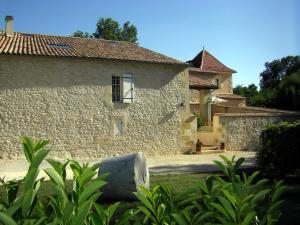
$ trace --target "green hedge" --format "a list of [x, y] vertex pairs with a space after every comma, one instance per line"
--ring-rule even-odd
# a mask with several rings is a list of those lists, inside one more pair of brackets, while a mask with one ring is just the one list
[[277, 125], [270, 125], [265, 128], [261, 134], [262, 148], [257, 155], [258, 164], [263, 168], [268, 171], [276, 172], [281, 175], [291, 174], [295, 174], [300, 168], [300, 153], [300, 121], [295, 122], [283, 122]]

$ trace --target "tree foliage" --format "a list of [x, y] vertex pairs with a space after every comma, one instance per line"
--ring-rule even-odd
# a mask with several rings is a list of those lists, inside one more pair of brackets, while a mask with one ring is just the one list
[[246, 97], [246, 101], [247, 105], [255, 105], [255, 103], [253, 99], [258, 93], [258, 88], [255, 84], [251, 84], [247, 86], [239, 85], [237, 85], [233, 90], [234, 94], [240, 95], [241, 96]]
[[300, 56], [288, 56], [283, 58], [269, 62], [265, 63], [265, 69], [260, 75], [260, 88], [259, 92], [254, 84], [252, 84], [246, 87], [240, 85], [234, 88], [234, 93], [242, 96], [246, 97], [248, 105], [259, 106], [289, 110], [293, 110], [300, 111]]
[[137, 41], [137, 30], [135, 26], [129, 23], [131, 22], [127, 21], [123, 24], [123, 28], [120, 27], [119, 23], [111, 18], [100, 18], [97, 23], [96, 26], [96, 32], [94, 33], [94, 37], [97, 38], [101, 38], [109, 40], [128, 41], [126, 42], [136, 43]]
[[74, 32], [72, 36], [77, 37], [89, 38], [91, 37], [98, 38], [102, 38], [108, 40], [125, 41], [133, 43], [137, 43], [137, 29], [132, 23], [131, 25], [129, 21], [126, 21], [123, 25], [123, 27], [120, 27], [119, 23], [111, 18], [100, 18], [97, 22], [96, 27], [96, 29], [95, 33], [91, 34], [78, 30]]
[[92, 38], [94, 36], [88, 33], [89, 32], [84, 32], [80, 30], [75, 31], [72, 35], [74, 37], [88, 38]]

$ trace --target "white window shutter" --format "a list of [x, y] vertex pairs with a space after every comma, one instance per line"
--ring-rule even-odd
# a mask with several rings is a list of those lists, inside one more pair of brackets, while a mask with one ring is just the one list
[[133, 102], [134, 94], [133, 96], [134, 92], [134, 87], [133, 76], [131, 75], [124, 75], [123, 78], [123, 102], [126, 103], [131, 103]]

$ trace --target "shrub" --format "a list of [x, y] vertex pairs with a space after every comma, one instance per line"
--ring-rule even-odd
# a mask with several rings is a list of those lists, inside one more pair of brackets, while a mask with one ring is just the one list
[[[139, 201], [138, 207], [126, 211], [118, 216], [114, 216], [119, 206], [118, 202], [104, 207], [97, 201], [101, 194], [100, 189], [105, 184], [104, 179], [108, 174], [92, 179], [97, 173], [98, 164], [91, 166], [87, 164], [80, 165], [77, 161], [67, 160], [62, 163], [51, 159], [47, 160], [51, 167], [44, 170], [50, 179], [55, 194], [49, 196], [47, 201], [41, 201], [38, 196], [43, 178], [37, 179], [40, 165], [49, 152], [45, 147], [49, 141], [33, 141], [29, 138], [23, 138], [24, 153], [30, 165], [27, 173], [23, 180], [5, 182], [4, 178], [0, 180], [5, 191], [4, 195], [0, 195], [0, 223], [7, 225], [27, 224], [44, 225], [48, 224], [67, 225], [129, 225], [133, 224], [142, 225], [187, 225], [210, 224], [239, 224], [246, 225], [253, 224], [270, 225], [276, 223], [280, 215], [280, 209], [282, 202], [280, 196], [284, 189], [282, 181], [276, 182], [270, 187], [266, 186], [269, 180], [265, 179], [254, 181], [259, 172], [255, 172], [248, 177], [244, 172], [241, 176], [236, 173], [239, 167], [244, 162], [243, 158], [234, 161], [234, 157], [230, 160], [221, 155], [224, 162], [215, 161], [226, 177], [213, 176], [198, 182], [188, 190], [175, 196], [167, 186], [159, 185], [150, 190], [140, 186], [140, 192], [134, 193]], [[68, 193], [66, 186], [66, 169], [68, 164], [73, 174], [73, 185], [71, 193]], [[19, 187], [22, 182], [24, 186], [24, 191], [20, 191]]]
[[265, 187], [269, 180], [265, 179], [254, 181], [258, 173], [257, 171], [248, 177], [244, 172], [241, 176], [236, 174], [237, 170], [244, 160], [243, 158], [239, 159], [234, 163], [234, 157], [230, 160], [223, 156], [221, 156], [225, 164], [218, 161], [215, 162], [223, 172], [226, 177], [224, 179], [218, 176], [212, 176], [203, 181], [196, 182], [196, 187], [172, 197], [169, 189], [162, 185], [155, 187], [150, 191], [141, 187], [141, 192], [135, 194], [142, 204], [138, 209], [139, 213], [134, 219], [134, 224], [171, 224], [186, 225], [209, 224], [241, 224], [246, 225], [253, 224], [268, 225], [276, 223], [280, 216], [280, 207], [283, 202], [280, 198], [281, 194], [286, 187], [282, 185], [282, 181], [276, 182], [269, 188]]
[[283, 122], [277, 125], [270, 125], [265, 128], [261, 135], [262, 149], [258, 152], [257, 157], [258, 164], [266, 171], [272, 171], [279, 174], [283, 176], [290, 173], [294, 173], [300, 169], [299, 159], [300, 157], [299, 149], [300, 145], [300, 121], [295, 122]]
[[201, 129], [200, 128], [203, 124], [202, 120], [199, 114], [193, 113], [196, 117], [197, 119], [197, 129]]

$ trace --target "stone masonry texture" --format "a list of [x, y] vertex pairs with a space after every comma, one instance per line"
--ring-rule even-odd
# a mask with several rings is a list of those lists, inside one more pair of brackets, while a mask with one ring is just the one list
[[233, 114], [229, 115], [223, 114], [218, 116], [221, 130], [221, 136], [226, 145], [226, 149], [229, 150], [239, 151], [240, 150], [252, 150], [256, 151], [261, 148], [260, 135], [262, 131], [267, 125], [271, 124], [275, 124], [284, 121], [294, 121], [300, 118], [300, 115], [284, 115], [268, 113], [257, 113], [253, 114]]
[[[5, 56], [1, 55], [0, 61], [0, 158], [24, 158], [20, 141], [20, 137], [26, 135], [34, 138], [50, 140], [51, 157], [63, 159], [69, 157], [83, 159], [105, 157], [134, 152], [142, 151], [147, 154], [153, 155], [158, 154], [174, 154], [180, 150], [180, 142], [182, 114], [186, 114], [187, 109], [179, 107], [180, 103], [187, 105], [189, 101], [188, 86], [188, 76], [186, 71], [183, 67], [146, 63], [135, 63], [107, 60], [87, 60], [63, 58], [56, 58], [29, 56]], [[111, 96], [111, 81], [113, 75], [122, 75], [131, 73], [134, 77], [134, 102], [129, 104], [119, 103], [112, 103]], [[124, 137], [119, 138], [113, 138], [113, 118], [123, 118], [125, 125]]]

